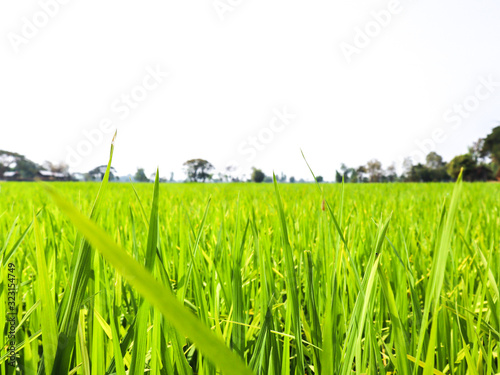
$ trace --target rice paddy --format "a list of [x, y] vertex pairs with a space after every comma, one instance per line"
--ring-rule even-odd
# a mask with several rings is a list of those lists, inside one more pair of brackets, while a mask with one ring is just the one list
[[496, 184], [254, 184], [135, 184], [108, 183], [106, 175], [102, 183], [0, 183], [0, 257], [2, 274], [0, 316], [5, 331], [0, 338], [0, 374], [6, 374], [311, 374], [499, 374], [500, 305], [499, 298], [500, 262], [500, 186]]

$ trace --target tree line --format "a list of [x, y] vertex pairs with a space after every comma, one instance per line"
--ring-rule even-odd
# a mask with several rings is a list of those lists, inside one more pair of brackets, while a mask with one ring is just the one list
[[[444, 161], [443, 157], [434, 152], [430, 152], [426, 157], [425, 163], [414, 164], [411, 158], [406, 158], [403, 163], [403, 172], [399, 175], [394, 164], [384, 169], [380, 161], [373, 159], [358, 167], [349, 167], [342, 163], [340, 169], [335, 171], [335, 182], [359, 183], [408, 182], [446, 182], [455, 180], [463, 169], [463, 180], [472, 182], [477, 181], [500, 180], [500, 126], [496, 126], [485, 138], [479, 139], [470, 146], [467, 153], [455, 157], [449, 162]], [[33, 180], [38, 177], [55, 180], [73, 180], [96, 181], [100, 180], [104, 174], [107, 166], [99, 166], [83, 174], [70, 174], [68, 166], [63, 163], [55, 164], [47, 161], [40, 165], [17, 153], [0, 150], [0, 179], [13, 179], [26, 181]], [[245, 179], [240, 176], [235, 175], [236, 168], [231, 166], [215, 175], [215, 167], [209, 161], [202, 159], [190, 159], [183, 164], [187, 182], [241, 182], [246, 181], [259, 182], [272, 182], [271, 176], [266, 176], [262, 170], [254, 167], [249, 178]], [[138, 168], [134, 176], [119, 179], [125, 181], [129, 179], [140, 182], [147, 182], [152, 180], [146, 176], [143, 168]], [[276, 177], [279, 182], [305, 182], [302, 180], [297, 180], [292, 176], [288, 178], [283, 173]], [[111, 181], [118, 179], [116, 171], [112, 167], [110, 177]], [[170, 179], [162, 178], [160, 182], [175, 182], [172, 173]], [[323, 182], [323, 176], [317, 176], [317, 182]]]
[[[430, 152], [426, 157], [425, 163], [414, 164], [411, 158], [405, 158], [403, 165], [403, 171], [399, 176], [394, 163], [385, 169], [379, 160], [373, 159], [358, 167], [349, 167], [342, 163], [340, 169], [336, 171], [335, 182], [359, 183], [410, 182], [448, 182], [456, 179], [463, 168], [463, 179], [470, 182], [479, 181], [500, 180], [500, 126], [496, 126], [487, 137], [479, 139], [470, 146], [467, 153], [454, 157], [450, 162], [445, 162], [442, 156], [434, 152]], [[214, 166], [208, 161], [201, 159], [193, 159], [185, 162], [187, 181], [202, 182], [214, 179]], [[248, 181], [257, 182], [272, 182], [272, 178], [268, 176], [260, 169], [253, 167], [251, 175]], [[219, 174], [215, 181], [241, 181], [237, 178], [231, 177], [231, 166], [226, 169], [227, 174]], [[286, 176], [282, 174], [276, 179], [280, 182], [287, 182]], [[288, 182], [292, 183], [296, 182], [295, 177], [289, 177]], [[317, 176], [317, 182], [323, 182], [323, 176]]]

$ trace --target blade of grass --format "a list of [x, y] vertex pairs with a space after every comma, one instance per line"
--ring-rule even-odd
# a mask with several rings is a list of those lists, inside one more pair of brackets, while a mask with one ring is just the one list
[[33, 218], [35, 238], [36, 248], [36, 254], [38, 270], [38, 280], [39, 292], [41, 303], [41, 318], [43, 350], [47, 372], [50, 374], [53, 368], [58, 341], [56, 316], [53, 298], [50, 288], [50, 283], [47, 269], [41, 232], [36, 215], [33, 212]]
[[[82, 238], [77, 247], [78, 251], [76, 256], [75, 267], [71, 271], [71, 275], [68, 281], [63, 300], [58, 309], [58, 327], [59, 331], [58, 346], [52, 374], [54, 375], [67, 373], [69, 370], [71, 355], [76, 341], [76, 333], [79, 317], [79, 313], [85, 294], [90, 275], [91, 253], [91, 248], [90, 243]], [[111, 145], [108, 165], [91, 210], [90, 217], [93, 220], [98, 214], [98, 209], [104, 192], [108, 183], [114, 149], [115, 132]], [[45, 370], [45, 365], [43, 359], [39, 371], [40, 375], [44, 374]]]
[[116, 268], [129, 283], [134, 286], [141, 295], [160, 311], [169, 322], [178, 330], [190, 338], [196, 344], [200, 351], [226, 374], [244, 374], [248, 375], [252, 373], [235, 354], [228, 349], [220, 340], [173, 296], [169, 289], [162, 285], [141, 265], [111, 239], [109, 235], [92, 221], [83, 215], [56, 192], [52, 187], [45, 185], [47, 191], [56, 203], [60, 210], [66, 214], [81, 233], [86, 237], [89, 242], [99, 250], [107, 261]]
[[[447, 259], [451, 243], [452, 233], [457, 213], [459, 200], [462, 188], [462, 169], [455, 185], [449, 209], [446, 213], [446, 217], [444, 223], [441, 227], [438, 239], [438, 247], [436, 252], [425, 294], [425, 305], [420, 332], [416, 357], [416, 363], [419, 363], [424, 345], [424, 339], [426, 335], [429, 322], [429, 316], [432, 307], [434, 319], [432, 323], [438, 325], [438, 318], [439, 300], [444, 279]], [[434, 368], [434, 354], [430, 355], [426, 355], [426, 364], [427, 372]], [[432, 340], [427, 349], [433, 353], [435, 349]], [[416, 375], [418, 368], [416, 365], [413, 372]], [[434, 328], [430, 328], [432, 333]]]
[[296, 371], [300, 374], [305, 373], [304, 358], [302, 343], [302, 333], [300, 313], [300, 304], [299, 302], [295, 267], [294, 263], [293, 252], [289, 240], [286, 219], [280, 193], [278, 187], [276, 177], [273, 172], [274, 186], [278, 208], [278, 212], [282, 231], [282, 241], [284, 249], [285, 264], [286, 270], [285, 276], [287, 288], [288, 290], [287, 297], [289, 296], [291, 300], [291, 306], [287, 307], [292, 309], [292, 327], [295, 337], [296, 343], [297, 367]]
[[[131, 367], [129, 373], [131, 375], [140, 375], [144, 374], [146, 353], [147, 349], [147, 328], [150, 312], [150, 305], [148, 301], [141, 297], [139, 304], [140, 306], [136, 322], [137, 326], [135, 333]], [[149, 227], [146, 251], [145, 263], [146, 269], [149, 273], [153, 272], [156, 256], [158, 233], [158, 211], [159, 189], [159, 172], [157, 168], [154, 186], [152, 206], [150, 214]]]

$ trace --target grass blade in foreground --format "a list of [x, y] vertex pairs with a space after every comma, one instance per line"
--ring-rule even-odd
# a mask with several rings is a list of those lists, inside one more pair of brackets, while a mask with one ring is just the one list
[[126, 251], [116, 244], [106, 232], [78, 211], [74, 206], [70, 204], [51, 187], [45, 184], [46, 189], [62, 212], [66, 214], [77, 228], [95, 248], [99, 250], [107, 261], [116, 268], [131, 285], [135, 287], [140, 294], [161, 312], [164, 316], [176, 329], [190, 338], [196, 345], [202, 353], [226, 374], [237, 374], [248, 375], [253, 374], [236, 355], [232, 352], [202, 323], [178, 301], [168, 288], [162, 285], [141, 265], [130, 256]]
[[[139, 304], [140, 306], [137, 314], [136, 323], [137, 329], [135, 330], [133, 351], [132, 354], [132, 360], [129, 372], [130, 375], [140, 374], [144, 374], [146, 353], [147, 349], [147, 329], [150, 307], [149, 303], [141, 298]], [[158, 210], [159, 188], [159, 173], [157, 169], [155, 180], [152, 206], [149, 223], [149, 229], [147, 242], [145, 266], [148, 272], [152, 273], [154, 268], [157, 247], [158, 227]]]
[[[419, 363], [424, 346], [424, 340], [427, 330], [429, 324], [431, 307], [433, 307], [433, 317], [429, 343], [427, 349], [427, 354], [424, 371], [424, 375], [429, 375], [434, 367], [434, 353], [436, 342], [436, 334], [439, 306], [439, 301], [444, 280], [447, 259], [451, 244], [452, 233], [457, 213], [459, 200], [462, 188], [462, 179], [463, 171], [462, 169], [455, 185], [448, 212], [447, 211], [445, 224], [441, 229], [438, 240], [438, 247], [435, 255], [426, 290], [425, 297], [425, 305], [422, 324], [418, 344], [418, 348], [415, 360]], [[418, 368], [416, 366], [413, 374], [416, 374]]]
[[[70, 280], [68, 279], [62, 302], [59, 306], [57, 313], [58, 325], [58, 344], [52, 375], [56, 375], [69, 372], [71, 357], [76, 340], [78, 324], [81, 306], [85, 296], [90, 277], [90, 266], [92, 262], [92, 250], [88, 241], [78, 238], [76, 242], [73, 255]], [[90, 218], [95, 219], [99, 212], [99, 208], [103, 194], [107, 187], [114, 150], [114, 142], [117, 134], [116, 131], [111, 144], [109, 159], [105, 173], [91, 209]], [[45, 362], [43, 359], [38, 370], [38, 374], [42, 375], [47, 372], [45, 368]], [[88, 325], [92, 327], [91, 319], [89, 316]]]
[[296, 272], [294, 266], [293, 252], [289, 241], [287, 225], [283, 205], [277, 182], [276, 177], [273, 173], [273, 179], [278, 209], [279, 216], [281, 223], [283, 248], [285, 260], [285, 278], [287, 287], [291, 292], [286, 295], [291, 297], [291, 306], [286, 307], [292, 309], [292, 313], [293, 331], [295, 336], [296, 344], [297, 367], [296, 372], [300, 374], [304, 373], [304, 357], [302, 345], [302, 332], [300, 314], [300, 306], [298, 294], [294, 292], [298, 290], [296, 276]]
[[36, 250], [36, 254], [38, 270], [38, 280], [41, 303], [41, 310], [42, 320], [41, 318], [43, 347], [45, 363], [47, 373], [51, 373], [53, 368], [57, 347], [58, 340], [56, 316], [53, 298], [50, 289], [49, 277], [45, 258], [41, 232], [35, 213], [33, 216]]

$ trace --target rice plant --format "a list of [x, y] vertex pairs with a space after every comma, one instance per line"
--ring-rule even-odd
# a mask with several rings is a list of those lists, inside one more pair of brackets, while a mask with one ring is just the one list
[[102, 183], [4, 183], [0, 185], [0, 300], [0, 320], [5, 325], [0, 340], [0, 374], [317, 374], [485, 374], [499, 374], [500, 305], [499, 298], [500, 263], [500, 188], [498, 184], [429, 184], [277, 184], [192, 184], [145, 184], [108, 183], [113, 150]]

